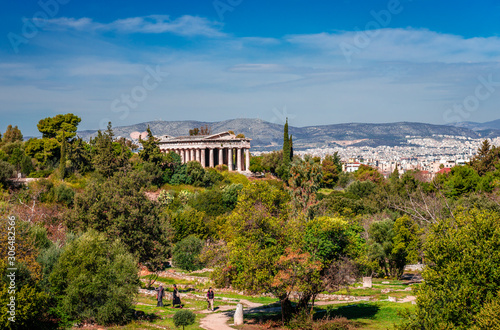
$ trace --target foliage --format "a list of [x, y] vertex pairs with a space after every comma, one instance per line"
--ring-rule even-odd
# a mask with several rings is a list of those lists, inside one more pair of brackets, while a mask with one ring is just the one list
[[[0, 327], [3, 329], [19, 329], [40, 328], [44, 327], [48, 310], [48, 305], [49, 297], [40, 284], [42, 277], [41, 268], [40, 264], [36, 262], [36, 257], [38, 250], [30, 233], [31, 227], [29, 223], [10, 217], [8, 221], [6, 220], [0, 222], [0, 253], [5, 257], [0, 260]], [[13, 241], [7, 238], [12, 236], [7, 232], [15, 230], [15, 265], [8, 264], [7, 256]], [[11, 309], [7, 304], [11, 301], [11, 296], [15, 297], [15, 322], [10, 322], [8, 318], [14, 315], [7, 312]], [[7, 268], [15, 268], [15, 290], [11, 286], [11, 278], [7, 276], [13, 272]]]
[[192, 311], [188, 310], [181, 310], [177, 312], [176, 312], [173, 317], [174, 324], [177, 328], [178, 327], [182, 326], [183, 328], [192, 324], [194, 324], [195, 320], [195, 315]]
[[66, 138], [65, 140], [64, 130], [62, 133], [61, 154], [59, 168], [59, 175], [61, 180], [65, 180], [64, 179], [66, 175], [66, 148], [67, 150], [66, 143]]
[[376, 169], [367, 165], [361, 164], [358, 169], [354, 174], [355, 178], [360, 181], [367, 181], [367, 180], [371, 181], [375, 183], [380, 183], [384, 181], [384, 178], [380, 172]]
[[368, 255], [369, 259], [377, 262], [380, 268], [384, 273], [385, 276], [396, 275], [398, 261], [393, 254], [394, 245], [394, 222], [390, 219], [386, 219], [382, 221], [373, 222], [370, 226], [368, 231], [369, 235], [367, 242]]
[[112, 177], [102, 183], [97, 181], [90, 182], [82, 193], [77, 194], [68, 221], [68, 227], [85, 230], [92, 228], [104, 233], [111, 239], [120, 238], [130, 251], [136, 255], [141, 263], [154, 270], [161, 266], [168, 255], [170, 247], [170, 228], [167, 221], [161, 217], [154, 203], [147, 198], [140, 188], [144, 183], [143, 178], [134, 172], [127, 174], [119, 172]]
[[290, 140], [289, 142], [290, 137], [288, 133], [288, 119], [286, 119], [286, 122], [284, 126], [283, 151], [283, 161], [282, 163], [285, 168], [289, 166], [291, 160], [290, 157]]
[[166, 190], [162, 190], [159, 195], [158, 198], [158, 202], [163, 205], [168, 205], [173, 202], [174, 198], [175, 197]]
[[172, 256], [173, 262], [175, 266], [187, 271], [194, 271], [200, 269], [204, 266], [199, 257], [203, 248], [203, 242], [198, 238], [194, 236], [188, 236], [176, 244], [173, 250]]
[[306, 155], [303, 160], [299, 158], [294, 161], [290, 169], [289, 189], [292, 196], [292, 199], [298, 209], [305, 211], [310, 207], [316, 203], [315, 194], [319, 188], [322, 177], [322, 173], [321, 166], [314, 162], [312, 158]]
[[496, 165], [500, 163], [500, 147], [491, 146], [488, 140], [484, 140], [477, 153], [471, 161], [470, 163], [471, 167], [475, 169], [480, 176], [482, 176], [489, 172], [495, 171]]
[[321, 183], [323, 187], [329, 188], [333, 188], [337, 182], [339, 178], [339, 174], [342, 170], [340, 159], [337, 151], [332, 155], [326, 155], [321, 165], [323, 175]]
[[349, 185], [346, 189], [345, 191], [348, 193], [352, 194], [360, 198], [366, 197], [373, 193], [376, 187], [376, 184], [371, 181], [355, 181]]
[[4, 184], [8, 181], [6, 180], [10, 178], [14, 175], [15, 170], [14, 166], [7, 162], [2, 160], [0, 160], [0, 184]]
[[5, 133], [4, 134], [2, 139], [1, 142], [5, 143], [9, 143], [17, 141], [23, 141], [23, 136], [17, 125], [13, 128], [12, 125], [8, 125], [8, 126]]
[[81, 120], [78, 116], [69, 113], [64, 115], [59, 114], [54, 117], [48, 117], [44, 119], [40, 120], [37, 126], [44, 139], [56, 138], [58, 141], [62, 141], [62, 139], [70, 139], [76, 136], [77, 127]]
[[130, 320], [133, 303], [139, 285], [137, 264], [135, 259], [127, 250], [124, 244], [119, 241], [108, 241], [104, 235], [91, 230], [68, 245], [58, 260], [50, 277], [50, 282], [55, 294], [59, 297], [58, 309], [76, 320], [91, 322], [96, 322], [100, 324], [125, 323]]
[[178, 211], [171, 214], [170, 217], [170, 224], [174, 230], [173, 241], [178, 242], [184, 238], [190, 235], [194, 235], [197, 237], [205, 239], [214, 234], [211, 232], [207, 218], [205, 212], [197, 210], [189, 206], [183, 208]]
[[139, 143], [142, 145], [143, 149], [139, 153], [139, 158], [145, 162], [150, 162], [156, 165], [161, 164], [164, 160], [164, 156], [159, 147], [158, 139], [154, 137], [148, 125], [147, 131], [148, 135], [146, 140], [139, 139]]
[[262, 164], [262, 156], [251, 156], [250, 161], [250, 165], [249, 170], [254, 173], [259, 173], [264, 171], [264, 167]]
[[111, 127], [111, 123], [109, 123], [107, 129], [104, 133], [99, 130], [97, 137], [96, 137], [90, 141], [92, 158], [92, 164], [97, 172], [105, 177], [111, 177], [117, 170], [126, 166], [131, 155], [131, 152], [125, 144], [117, 142], [114, 142], [114, 134]]
[[500, 329], [500, 290], [498, 295], [490, 301], [484, 304], [479, 312], [475, 317], [475, 324], [472, 329], [475, 330], [481, 330]]
[[59, 159], [60, 153], [60, 144], [56, 138], [45, 138], [41, 139], [35, 138], [31, 138], [26, 142], [25, 147], [25, 154], [35, 159], [39, 162], [45, 165], [49, 165], [50, 163], [54, 163]]
[[[495, 298], [500, 290], [500, 273], [497, 268], [500, 263], [500, 226], [497, 213], [473, 209], [454, 212], [454, 216], [442, 220], [432, 226], [431, 231], [424, 246], [424, 253], [427, 266], [422, 274], [425, 281], [417, 292], [417, 307], [414, 312], [406, 314], [407, 320], [400, 329], [440, 329], [444, 328], [469, 329], [474, 325], [476, 317], [487, 314], [490, 307], [489, 303]], [[483, 307], [485, 314], [481, 314]]]
[[398, 218], [394, 223], [393, 229], [394, 233], [393, 242], [393, 248], [392, 253], [395, 257], [396, 262], [396, 266], [398, 270], [397, 276], [399, 277], [402, 275], [405, 265], [409, 263], [415, 263], [420, 261], [423, 253], [422, 248], [422, 229], [419, 228], [418, 224], [407, 215]]

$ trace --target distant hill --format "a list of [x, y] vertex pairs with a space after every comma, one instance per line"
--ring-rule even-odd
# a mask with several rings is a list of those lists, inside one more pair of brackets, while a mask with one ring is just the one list
[[[500, 130], [490, 129], [482, 132], [463, 127], [407, 122], [400, 122], [396, 123], [371, 124], [361, 123], [353, 123], [298, 127], [289, 126], [289, 133], [293, 135], [293, 143], [296, 150], [320, 147], [333, 147], [342, 145], [373, 146], [385, 145], [390, 146], [400, 145], [406, 142], [406, 136], [430, 137], [436, 134], [462, 136], [473, 138], [490, 137], [500, 136]], [[136, 131], [143, 132], [149, 126], [154, 135], [163, 135], [180, 136], [187, 135], [190, 129], [207, 125], [211, 128], [213, 133], [230, 130], [234, 131], [236, 134], [241, 133], [252, 139], [252, 150], [276, 150], [281, 147], [283, 136], [283, 124], [277, 124], [264, 121], [260, 119], [233, 119], [218, 122], [184, 121], [155, 121], [113, 128], [115, 135], [130, 138], [130, 133]], [[97, 131], [78, 131], [79, 136], [86, 140], [96, 135]]]
[[500, 130], [500, 119], [496, 120], [483, 123], [473, 122], [468, 121], [464, 122], [460, 122], [453, 125], [456, 127], [458, 127], [467, 128], [475, 131], [494, 130]]

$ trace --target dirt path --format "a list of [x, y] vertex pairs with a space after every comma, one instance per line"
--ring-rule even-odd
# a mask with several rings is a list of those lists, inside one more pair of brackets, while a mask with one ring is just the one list
[[[228, 321], [229, 321], [233, 318], [236, 306], [232, 305], [228, 305], [224, 306], [219, 306], [216, 312], [204, 311], [201, 313], [211, 313], [204, 318], [200, 320], [200, 327], [207, 330], [229, 330], [234, 329], [227, 325]], [[263, 304], [255, 303], [241, 298], [240, 302], [244, 307], [244, 313], [267, 312], [272, 311], [276, 308], [266, 308], [262, 309]], [[278, 306], [278, 311], [280, 308]]]

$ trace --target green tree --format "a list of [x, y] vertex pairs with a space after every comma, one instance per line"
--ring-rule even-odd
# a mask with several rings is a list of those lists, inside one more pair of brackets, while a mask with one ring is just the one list
[[397, 275], [397, 267], [395, 257], [392, 252], [394, 248], [394, 222], [390, 219], [386, 219], [382, 221], [373, 222], [370, 226], [368, 232], [369, 236], [367, 241], [368, 255], [369, 259], [377, 262], [380, 268], [384, 272], [384, 276]]
[[131, 151], [122, 143], [114, 141], [114, 134], [111, 125], [109, 121], [107, 129], [104, 133], [99, 130], [97, 137], [91, 140], [92, 152], [92, 163], [97, 172], [106, 177], [111, 177], [118, 169], [123, 168], [128, 164], [128, 160], [131, 156]]
[[113, 241], [107, 240], [104, 234], [91, 230], [69, 244], [59, 258], [50, 277], [50, 282], [54, 292], [59, 298], [58, 309], [72, 319], [89, 322], [96, 322], [100, 324], [110, 324], [114, 323], [123, 324], [131, 320], [133, 303], [138, 290], [139, 284], [137, 262], [127, 250], [124, 244], [118, 240]]
[[5, 143], [9, 143], [17, 141], [23, 141], [23, 136], [21, 132], [18, 127], [19, 126], [12, 127], [12, 125], [8, 125], [7, 129], [4, 135], [3, 136], [2, 142]]
[[203, 248], [203, 242], [198, 238], [194, 236], [188, 236], [176, 244], [173, 250], [172, 256], [173, 262], [175, 266], [187, 271], [193, 271], [197, 270], [202, 269], [204, 265], [200, 260], [200, 255]]
[[31, 138], [26, 142], [25, 147], [25, 154], [35, 159], [42, 164], [47, 165], [54, 163], [59, 159], [60, 147], [60, 143], [54, 138], [45, 138], [41, 139], [35, 138]]
[[491, 146], [488, 140], [484, 140], [482, 144], [479, 148], [477, 153], [471, 161], [470, 164], [478, 173], [481, 176], [485, 175], [488, 172], [494, 171], [497, 168], [494, 166], [500, 162], [500, 147]]
[[39, 121], [38, 126], [37, 124], [38, 129], [42, 134], [42, 138], [55, 138], [59, 141], [62, 141], [63, 138], [68, 139], [73, 139], [76, 135], [77, 127], [81, 120], [78, 116], [77, 116], [70, 113], [66, 114], [59, 114], [54, 117], [48, 117]]
[[250, 166], [249, 170], [254, 173], [259, 173], [264, 171], [264, 168], [262, 164], [262, 156], [251, 156], [250, 161]]
[[176, 327], [178, 327], [182, 326], [184, 330], [184, 327], [187, 326], [194, 324], [195, 320], [195, 315], [192, 311], [188, 310], [180, 310], [174, 314], [173, 320]]
[[471, 329], [476, 323], [476, 318], [480, 316], [482, 311], [490, 307], [488, 304], [496, 298], [500, 289], [500, 273], [497, 268], [500, 263], [500, 224], [497, 213], [475, 209], [458, 211], [451, 217], [443, 219], [432, 226], [424, 246], [424, 253], [426, 264], [423, 274], [424, 281], [417, 292], [417, 306], [413, 311], [406, 313], [406, 320], [399, 329]]
[[394, 233], [393, 240], [393, 247], [392, 254], [394, 257], [397, 274], [396, 274], [399, 279], [403, 274], [404, 268], [407, 263], [415, 263], [420, 261], [423, 253], [422, 248], [422, 232], [417, 223], [413, 221], [408, 215], [398, 218], [394, 223], [393, 229]]
[[458, 197], [475, 191], [477, 186], [480, 182], [480, 178], [478, 174], [472, 167], [466, 165], [464, 166], [456, 166], [452, 168], [450, 173], [447, 177], [444, 183], [444, 191], [446, 196], [451, 197]]
[[[44, 289], [41, 284], [42, 276], [40, 264], [36, 260], [39, 248], [32, 236], [32, 227], [30, 223], [11, 217], [0, 222], [0, 253], [5, 256], [0, 261], [0, 329], [42, 329], [51, 328], [47, 315], [49, 311], [49, 295]], [[15, 261], [7, 259], [8, 252], [12, 250], [12, 246], [15, 246]], [[11, 301], [11, 296], [15, 298], [15, 314], [10, 313], [11, 309], [8, 305]], [[14, 226], [16, 235], [15, 242], [7, 237], [13, 237], [7, 233], [13, 229], [7, 229]], [[15, 278], [8, 277], [12, 272], [11, 268], [15, 268]], [[15, 283], [15, 289], [12, 293], [11, 282], [12, 278]], [[11, 316], [15, 316], [15, 322], [8, 321]], [[9, 263], [14, 261], [14, 265]]]
[[146, 140], [139, 139], [139, 143], [142, 145], [143, 149], [139, 152], [139, 156], [142, 160], [146, 162], [150, 162], [156, 165], [160, 165], [164, 162], [164, 158], [163, 154], [159, 148], [158, 139], [154, 137], [148, 125], [147, 131], [148, 135]]
[[76, 195], [73, 208], [70, 213], [68, 221], [68, 226], [73, 229], [94, 229], [107, 234], [110, 239], [121, 238], [124, 244], [128, 247], [129, 251], [137, 256], [140, 262], [152, 270], [161, 268], [170, 251], [171, 231], [168, 222], [161, 216], [156, 204], [149, 200], [140, 188], [145, 184], [144, 179], [139, 173], [133, 172], [127, 174], [119, 172], [104, 182], [93, 181], [88, 184], [83, 192]]
[[289, 190], [292, 196], [292, 199], [298, 209], [305, 212], [312, 206], [316, 204], [316, 200], [315, 195], [320, 186], [320, 183], [322, 179], [322, 173], [321, 166], [317, 163], [308, 155], [306, 155], [303, 160], [299, 158], [294, 161], [290, 169]]
[[333, 188], [338, 180], [339, 174], [342, 170], [340, 162], [340, 158], [337, 151], [332, 155], [326, 155], [321, 165], [323, 174], [322, 181], [322, 186], [328, 188]]
[[0, 184], [6, 184], [8, 179], [12, 177], [14, 174], [15, 170], [14, 166], [9, 163], [2, 160], [0, 160]]
[[64, 131], [63, 131], [61, 136], [62, 140], [61, 147], [61, 154], [59, 166], [59, 175], [61, 180], [65, 180], [64, 179], [66, 175], [66, 141], [64, 133]]

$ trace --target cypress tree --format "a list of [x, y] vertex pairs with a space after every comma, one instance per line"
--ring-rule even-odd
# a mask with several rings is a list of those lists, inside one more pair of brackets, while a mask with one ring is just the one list
[[290, 162], [290, 144], [288, 132], [288, 118], [286, 118], [286, 122], [284, 127], [284, 131], [283, 150], [283, 165], [288, 166]]
[[293, 144], [292, 135], [290, 135], [289, 143], [290, 147], [290, 161], [293, 161]]
[[65, 180], [64, 179], [66, 172], [66, 139], [63, 130], [62, 134], [61, 153], [59, 168], [59, 169], [61, 180]]

